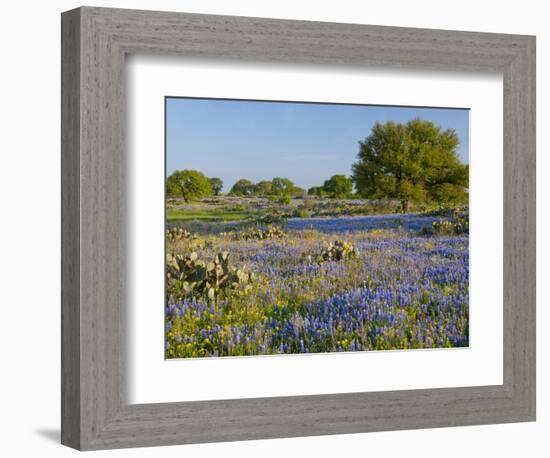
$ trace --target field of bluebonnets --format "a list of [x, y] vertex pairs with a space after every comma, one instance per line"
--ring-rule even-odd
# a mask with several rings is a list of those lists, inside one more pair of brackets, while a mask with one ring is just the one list
[[166, 358], [173, 358], [431, 348], [468, 346], [469, 340], [469, 269], [468, 208], [444, 209], [404, 214], [390, 206], [375, 208], [376, 203], [365, 201], [344, 201], [321, 199], [295, 199], [289, 204], [275, 206], [265, 199], [242, 199], [220, 196], [191, 203], [176, 199], [167, 200], [168, 227], [166, 237]]

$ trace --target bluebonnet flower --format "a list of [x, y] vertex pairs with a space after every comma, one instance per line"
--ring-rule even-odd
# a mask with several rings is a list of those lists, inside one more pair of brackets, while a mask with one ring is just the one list
[[[166, 307], [166, 330], [175, 335], [166, 343], [167, 354], [171, 357], [370, 350], [451, 346], [469, 346], [469, 267], [468, 236], [436, 236], [427, 238], [418, 235], [418, 231], [432, 223], [435, 218], [415, 215], [380, 215], [364, 217], [295, 219], [288, 222], [286, 239], [277, 241], [223, 240], [223, 248], [231, 252], [231, 256], [256, 273], [258, 278], [248, 295], [210, 300], [200, 298], [187, 298], [177, 302], [168, 296]], [[328, 262], [321, 264], [309, 261], [307, 256], [324, 242], [332, 240], [335, 235], [349, 239], [359, 252], [358, 258], [348, 262]], [[386, 231], [373, 236], [372, 230]]]

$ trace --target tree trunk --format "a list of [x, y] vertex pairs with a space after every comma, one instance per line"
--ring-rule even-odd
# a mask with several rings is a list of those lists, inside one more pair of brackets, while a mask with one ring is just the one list
[[407, 213], [409, 208], [409, 204], [408, 200], [402, 200], [401, 203], [402, 213]]

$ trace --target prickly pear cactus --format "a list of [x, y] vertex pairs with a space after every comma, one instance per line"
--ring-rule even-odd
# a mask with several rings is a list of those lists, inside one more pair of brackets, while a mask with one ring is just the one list
[[190, 232], [182, 228], [175, 227], [166, 230], [166, 237], [167, 241], [172, 242], [176, 242], [184, 240], [193, 240], [197, 239], [197, 235]]
[[175, 300], [188, 296], [205, 296], [212, 300], [218, 297], [226, 295], [231, 291], [241, 288], [245, 290], [249, 288], [254, 275], [242, 268], [238, 269], [231, 265], [228, 252], [219, 253], [210, 261], [201, 260], [195, 251], [187, 256], [168, 254], [166, 272], [168, 290]]
[[280, 239], [285, 237], [286, 235], [281, 227], [269, 224], [266, 229], [258, 227], [251, 229], [240, 234], [240, 237], [245, 240], [259, 240]]
[[321, 264], [326, 262], [335, 261], [343, 261], [355, 258], [358, 256], [359, 252], [351, 243], [341, 240], [336, 240], [326, 245], [317, 255], [307, 255], [306, 257], [309, 262]]
[[469, 234], [469, 214], [466, 212], [462, 212], [458, 210], [451, 210], [449, 218], [440, 218], [432, 223], [432, 227], [424, 231], [424, 233], [431, 234], [452, 236], [453, 235]]

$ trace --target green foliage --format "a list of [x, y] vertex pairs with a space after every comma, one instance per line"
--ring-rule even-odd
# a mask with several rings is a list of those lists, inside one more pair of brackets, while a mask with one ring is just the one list
[[312, 217], [313, 213], [312, 210], [305, 208], [297, 208], [294, 212], [294, 216], [300, 218], [308, 218]]
[[295, 190], [295, 185], [291, 180], [287, 178], [276, 177], [271, 180], [274, 195], [281, 195], [288, 196], [292, 195]]
[[324, 194], [332, 198], [336, 198], [343, 199], [351, 197], [353, 192], [353, 183], [351, 179], [344, 175], [334, 175], [329, 179], [325, 181], [322, 187]]
[[468, 166], [460, 162], [456, 151], [459, 141], [455, 131], [451, 129], [443, 131], [431, 122], [415, 118], [406, 124], [395, 123], [391, 121], [384, 124], [376, 123], [370, 135], [360, 145], [358, 160], [352, 167], [352, 177], [359, 195], [372, 199], [387, 198], [398, 199], [401, 203], [403, 211], [408, 211], [409, 203], [435, 202], [440, 203], [459, 203], [467, 200], [468, 177]]
[[305, 190], [295, 185], [292, 181], [287, 178], [276, 177], [271, 180], [262, 180], [255, 184], [251, 181], [247, 179], [240, 179], [234, 184], [229, 194], [233, 196], [249, 197], [252, 196], [262, 196], [267, 197], [277, 202], [277, 197], [284, 196], [300, 196], [304, 194]]
[[223, 188], [223, 182], [220, 178], [214, 177], [210, 178], [208, 178], [209, 181], [214, 195], [216, 196], [220, 195], [221, 192]]
[[[258, 195], [270, 196], [289, 196], [287, 197], [301, 196], [305, 194], [305, 190], [295, 185], [292, 181], [287, 178], [275, 177], [270, 181], [266, 182], [264, 181], [260, 181], [257, 186], [261, 186], [261, 188], [265, 188], [268, 192], [258, 193]], [[267, 183], [269, 183], [269, 188], [267, 184]]]
[[233, 196], [250, 196], [254, 194], [255, 186], [250, 180], [246, 179], [239, 179], [233, 186], [230, 191], [229, 194]]
[[325, 194], [325, 193], [322, 186], [315, 186], [308, 189], [308, 195], [312, 195], [321, 197], [326, 195]]
[[303, 188], [296, 186], [295, 185], [292, 189], [291, 194], [294, 197], [304, 197], [306, 194], [307, 196], [307, 191]]
[[272, 182], [268, 180], [262, 180], [254, 185], [254, 194], [260, 196], [266, 196], [274, 194], [274, 191]]
[[439, 204], [446, 205], [453, 205], [468, 204], [468, 194], [464, 190], [464, 186], [459, 184], [447, 183], [441, 183], [433, 186], [431, 192], [433, 200]]
[[210, 261], [201, 260], [196, 252], [192, 252], [189, 256], [167, 254], [166, 270], [167, 286], [174, 300], [180, 300], [186, 297], [206, 297], [211, 300], [221, 296], [226, 296], [231, 291], [240, 288], [246, 288], [253, 279], [253, 274], [243, 269], [238, 269], [231, 265], [228, 252], [219, 253]]
[[291, 197], [287, 195], [278, 195], [280, 196], [275, 196], [274, 201], [282, 205], [287, 205], [291, 203]]
[[187, 201], [208, 196], [213, 194], [213, 190], [208, 178], [200, 171], [184, 169], [186, 170], [176, 170], [167, 179], [166, 187], [167, 195], [175, 197], [182, 197]]

